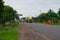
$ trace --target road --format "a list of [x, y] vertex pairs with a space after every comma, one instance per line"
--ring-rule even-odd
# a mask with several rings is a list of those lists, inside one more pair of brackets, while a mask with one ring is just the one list
[[54, 40], [60, 40], [60, 26], [55, 26], [43, 24], [31, 23], [20, 23], [23, 25], [31, 28], [35, 30], [48, 37]]

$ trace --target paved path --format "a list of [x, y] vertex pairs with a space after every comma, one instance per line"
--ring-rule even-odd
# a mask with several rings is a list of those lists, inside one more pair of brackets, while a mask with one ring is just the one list
[[25, 26], [29, 27], [35, 30], [36, 30], [42, 34], [50, 38], [51, 39], [56, 40], [60, 40], [60, 26], [53, 26], [49, 25], [51, 26], [43, 24], [30, 23], [20, 23], [23, 24]]
[[18, 28], [17, 29], [19, 32], [18, 40], [51, 40], [51, 39], [41, 34], [35, 30], [32, 29], [24, 25], [24, 23], [21, 23], [21, 26]]

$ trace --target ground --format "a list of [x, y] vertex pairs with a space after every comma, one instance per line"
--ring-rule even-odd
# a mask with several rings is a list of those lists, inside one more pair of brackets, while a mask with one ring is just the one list
[[18, 40], [51, 40], [51, 39], [41, 34], [35, 30], [24, 26], [22, 26], [18, 28], [17, 29], [19, 33]]

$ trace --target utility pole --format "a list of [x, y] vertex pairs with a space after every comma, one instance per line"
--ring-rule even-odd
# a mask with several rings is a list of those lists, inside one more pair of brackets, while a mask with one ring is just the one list
[[41, 14], [41, 9], [40, 12]]

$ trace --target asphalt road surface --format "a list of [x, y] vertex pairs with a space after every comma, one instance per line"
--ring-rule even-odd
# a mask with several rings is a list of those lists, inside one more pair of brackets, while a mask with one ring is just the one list
[[55, 26], [43, 24], [31, 23], [20, 23], [23, 25], [34, 29], [35, 30], [36, 30], [42, 34], [52, 39], [53, 40], [60, 40], [60, 26]]

